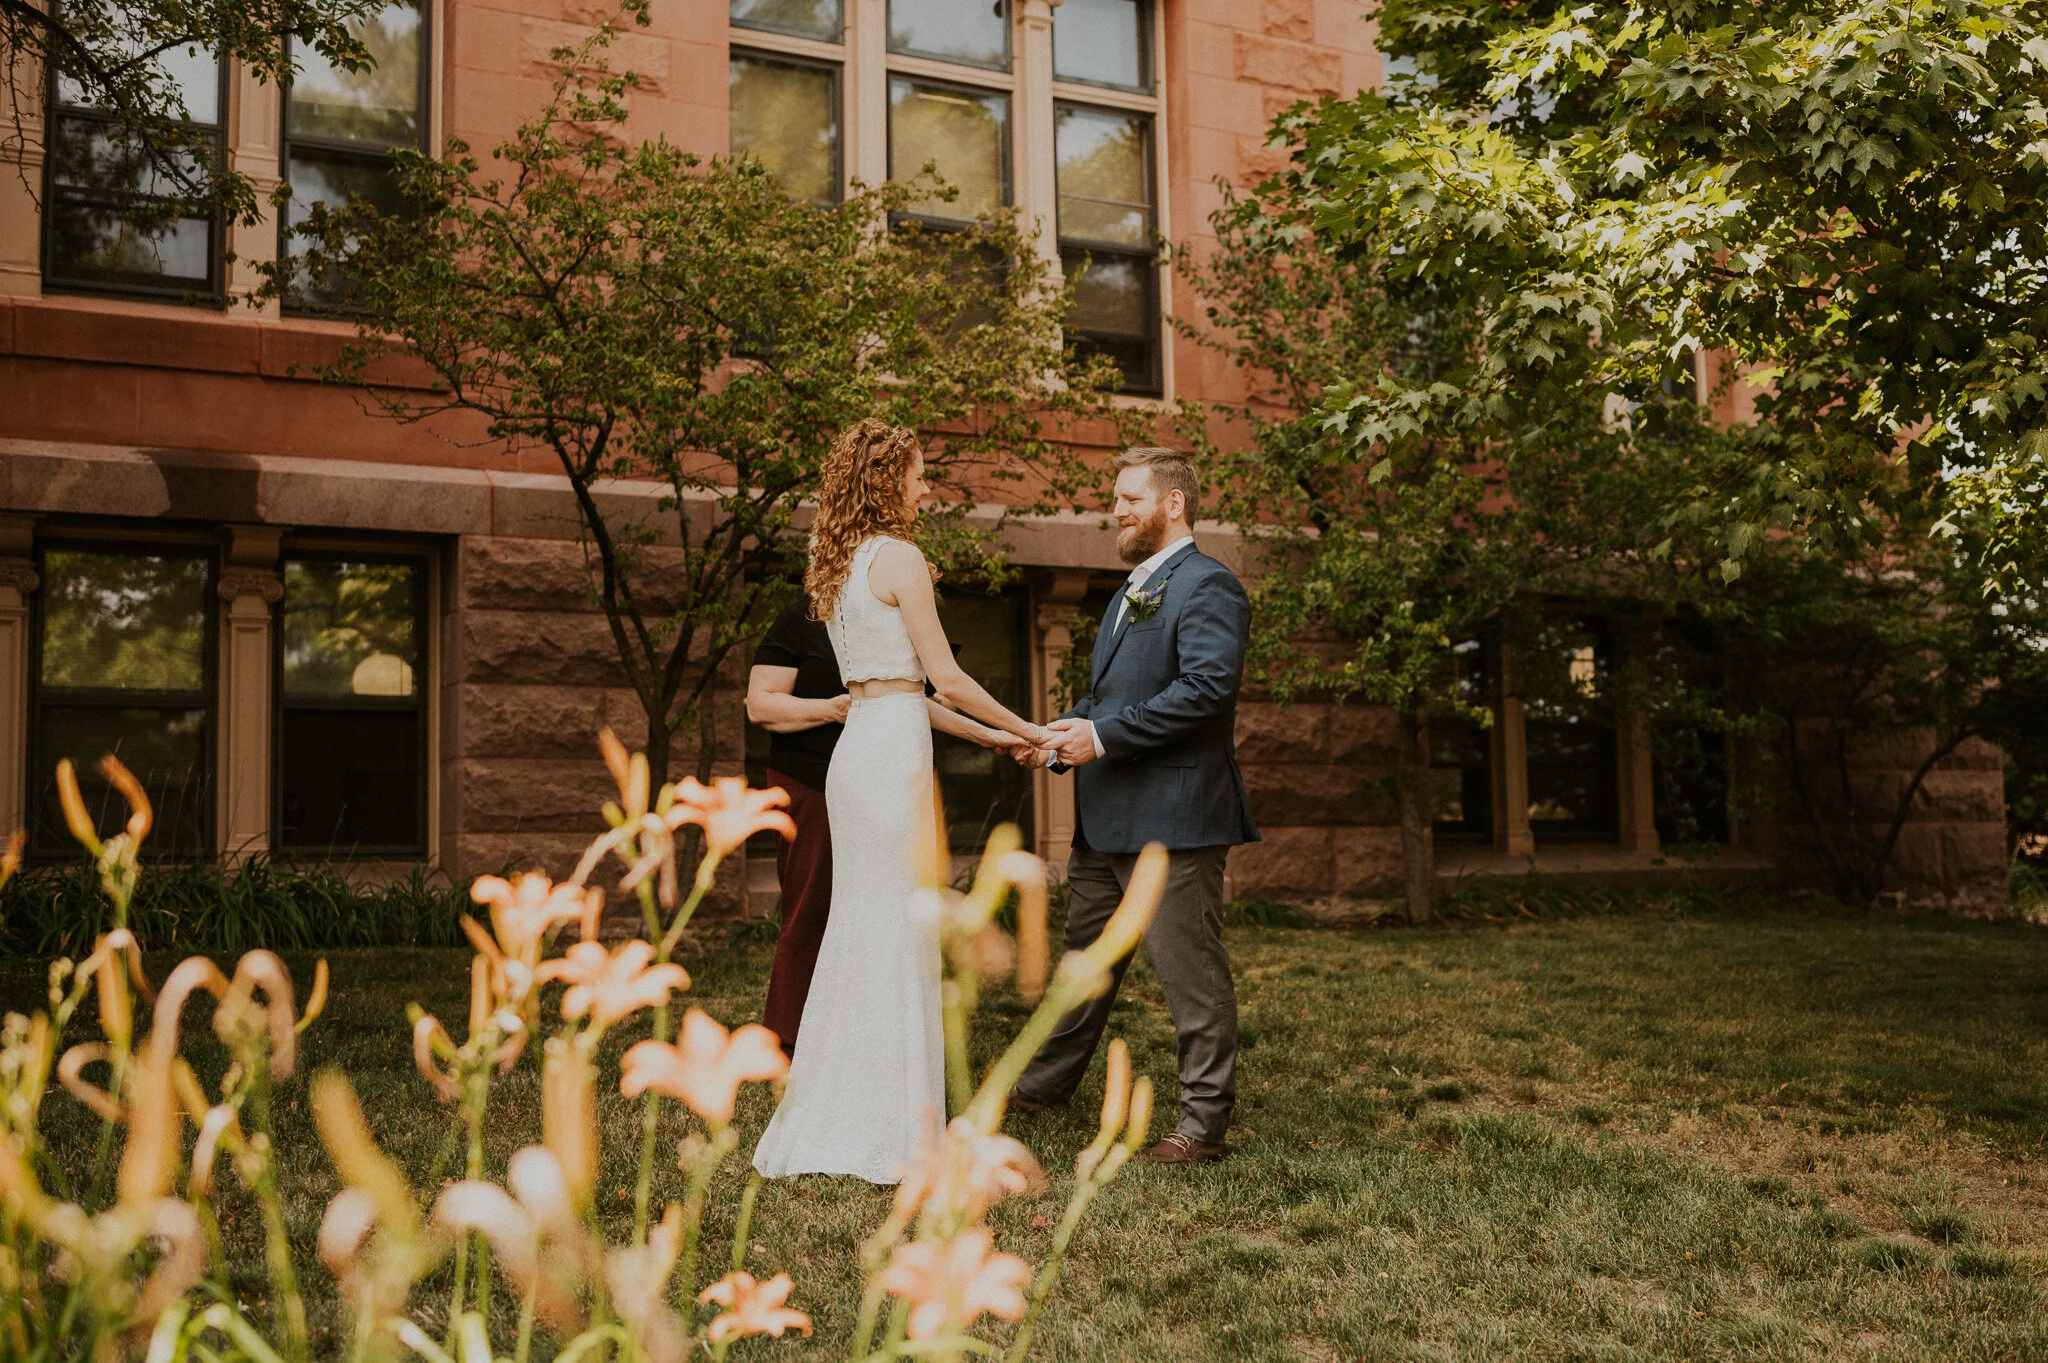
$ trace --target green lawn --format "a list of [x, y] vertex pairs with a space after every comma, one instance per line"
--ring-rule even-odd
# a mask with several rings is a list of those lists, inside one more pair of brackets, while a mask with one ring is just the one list
[[[1192, 1173], [1135, 1166], [1110, 1189], [1083, 1230], [1036, 1356], [1065, 1359], [2048, 1359], [2048, 1173], [2048, 931], [2020, 926], [1851, 916], [1790, 907], [1777, 914], [1597, 917], [1516, 926], [1354, 934], [1250, 928], [1232, 932], [1244, 1023], [1239, 1120], [1229, 1161]], [[308, 1038], [311, 1060], [349, 1068], [380, 1137], [427, 1183], [447, 1168], [446, 1120], [412, 1072], [402, 1005], [415, 999], [449, 1020], [464, 1014], [465, 958], [452, 951], [337, 952], [333, 1006]], [[821, 1329], [810, 1345], [751, 1341], [733, 1357], [839, 1357], [858, 1289], [854, 1242], [883, 1215], [886, 1192], [816, 1178], [767, 1186], [755, 1218], [755, 1272], [790, 1271]], [[1056, 1177], [1044, 1198], [998, 1209], [999, 1241], [1037, 1260], [1065, 1198], [1061, 1172], [1090, 1135], [1096, 1088], [1070, 1117], [1012, 1120]], [[730, 1023], [755, 1015], [769, 953], [758, 943], [691, 959], [695, 1001]], [[1165, 1094], [1174, 1093], [1172, 1032], [1155, 980], [1139, 966], [1112, 1023]], [[296, 1085], [281, 1115], [300, 1228], [308, 1237], [333, 1186]], [[496, 1161], [537, 1131], [536, 1083], [527, 1066], [503, 1084]], [[637, 1119], [621, 1104], [606, 1113], [612, 1207], [623, 1216]], [[1023, 1016], [1022, 1005], [1001, 1000], [984, 1010], [977, 1045], [991, 1052]], [[41, 973], [18, 966], [0, 973], [7, 1008], [33, 1004]], [[57, 1096], [50, 1120], [85, 1141], [76, 1103]], [[768, 1112], [759, 1092], [741, 1111], [749, 1149]], [[253, 1243], [254, 1218], [231, 1203], [227, 1234]], [[736, 1159], [717, 1214], [727, 1218], [740, 1175]], [[251, 1255], [245, 1288], [261, 1292], [260, 1262]]]

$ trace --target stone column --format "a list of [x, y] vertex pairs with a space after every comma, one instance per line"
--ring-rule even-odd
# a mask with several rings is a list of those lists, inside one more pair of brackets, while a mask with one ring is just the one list
[[1660, 849], [1655, 823], [1653, 751], [1644, 699], [1646, 670], [1644, 660], [1657, 620], [1647, 613], [1641, 621], [1624, 628], [1621, 661], [1627, 680], [1615, 718], [1619, 845], [1623, 851], [1654, 853]]
[[1526, 720], [1526, 708], [1519, 696], [1512, 648], [1504, 644], [1499, 649], [1500, 697], [1492, 751], [1497, 798], [1494, 817], [1496, 849], [1510, 855], [1531, 856], [1535, 850], [1529, 816]]
[[887, 0], [849, 0], [846, 38], [850, 58], [843, 78], [849, 85], [846, 172], [849, 179], [879, 185], [888, 178]]
[[1038, 250], [1058, 279], [1059, 268], [1055, 208], [1057, 190], [1054, 138], [1052, 12], [1060, 0], [1024, 0], [1019, 7], [1016, 106], [1013, 115], [1015, 197], [1026, 230], [1036, 228]]
[[[1033, 720], [1044, 724], [1056, 714], [1051, 693], [1065, 655], [1073, 642], [1073, 627], [1091, 575], [1084, 569], [1054, 569], [1039, 589], [1035, 618], [1038, 644], [1032, 655]], [[1075, 803], [1072, 775], [1056, 776], [1044, 768], [1033, 773], [1034, 806], [1039, 856], [1063, 869], [1071, 845], [1075, 824]]]
[[[263, 283], [259, 267], [278, 258], [279, 222], [284, 210], [272, 198], [283, 178], [280, 162], [282, 115], [280, 87], [258, 80], [245, 64], [235, 61], [230, 68], [229, 103], [223, 119], [230, 133], [229, 154], [233, 168], [249, 177], [257, 193], [258, 218], [252, 223], [227, 228], [229, 257], [226, 283], [230, 295], [251, 291]], [[258, 315], [278, 317], [280, 306], [274, 299], [263, 305]]]
[[224, 602], [220, 632], [217, 815], [221, 856], [231, 862], [268, 851], [272, 809], [273, 649], [272, 607], [282, 598], [283, 584], [277, 568], [282, 527], [230, 525], [218, 590]]
[[[0, 296], [37, 297], [41, 292], [41, 197], [44, 180], [45, 138], [43, 112], [44, 71], [41, 64], [20, 53], [0, 52], [0, 63], [12, 63], [12, 89], [24, 93], [11, 116], [13, 123], [0, 138]], [[11, 135], [19, 129], [19, 142]]]
[[31, 553], [34, 516], [7, 513], [0, 516], [0, 842], [25, 825], [28, 770], [26, 719], [30, 682], [29, 597], [39, 583]]

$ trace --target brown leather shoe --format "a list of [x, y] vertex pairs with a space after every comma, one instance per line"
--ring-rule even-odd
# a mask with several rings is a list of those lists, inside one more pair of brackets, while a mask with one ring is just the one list
[[1203, 1143], [1178, 1132], [1172, 1132], [1142, 1151], [1142, 1157], [1158, 1165], [1178, 1165], [1207, 1164], [1221, 1161], [1226, 1153], [1226, 1146]]
[[1029, 1115], [1058, 1113], [1064, 1111], [1064, 1106], [1047, 1103], [1034, 1099], [1018, 1091], [1012, 1091], [1008, 1101], [1008, 1106], [1011, 1111]]

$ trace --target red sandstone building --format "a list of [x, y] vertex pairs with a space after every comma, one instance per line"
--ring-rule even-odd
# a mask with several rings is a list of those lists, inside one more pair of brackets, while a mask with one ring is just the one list
[[[66, 850], [49, 779], [55, 760], [118, 749], [158, 793], [165, 849], [208, 858], [258, 852], [386, 865], [428, 860], [459, 877], [519, 862], [559, 863], [591, 834], [603, 779], [591, 738], [600, 725], [638, 727], [585, 583], [572, 504], [546, 455], [453, 443], [365, 412], [348, 392], [291, 376], [330, 355], [346, 324], [230, 302], [281, 247], [278, 220], [230, 229], [196, 218], [141, 240], [117, 216], [122, 186], [96, 182], [87, 162], [96, 116], [56, 87], [20, 161], [0, 175], [0, 828], [27, 824], [39, 853]], [[959, 212], [1014, 205], [1068, 261], [1093, 258], [1075, 327], [1122, 363], [1131, 404], [1232, 395], [1233, 375], [1160, 322], [1200, 312], [1148, 249], [1154, 235], [1201, 246], [1219, 177], [1250, 184], [1276, 164], [1264, 131], [1295, 99], [1370, 85], [1381, 70], [1363, 0], [655, 0], [652, 26], [621, 37], [616, 56], [646, 77], [634, 124], [704, 154], [746, 149], [768, 161], [796, 195], [823, 199], [933, 158], [961, 192]], [[355, 78], [309, 63], [282, 93], [200, 53], [182, 61], [188, 108], [264, 191], [289, 182], [294, 201], [385, 193], [392, 145], [491, 147], [543, 102], [553, 70], [547, 54], [611, 12], [601, 0], [425, 0], [391, 5], [370, 35], [378, 72]], [[1472, 674], [1497, 700], [1492, 729], [1444, 736], [1438, 761], [1441, 874], [1538, 869], [1650, 878], [1678, 872], [1655, 759], [1632, 726], [1502, 693], [1499, 662], [1475, 644]], [[1399, 892], [1399, 839], [1385, 782], [1393, 729], [1373, 707], [1245, 706], [1239, 751], [1266, 839], [1232, 855], [1233, 893], [1340, 904]], [[1019, 525], [1009, 538], [1027, 585], [1002, 595], [951, 594], [946, 609], [965, 664], [1001, 696], [1040, 712], [1075, 610], [1097, 610], [1121, 575], [1110, 534], [1090, 518]], [[1996, 897], [2003, 863], [1998, 753], [1979, 747], [1938, 770], [1900, 855], [1907, 887], [1944, 898]], [[940, 765], [962, 851], [988, 823], [1014, 817], [1057, 859], [1071, 829], [1070, 778], [1026, 775], [974, 748], [941, 746]], [[1708, 864], [1722, 876], [1802, 875], [1770, 821], [1736, 822], [1721, 808], [1693, 831], [1721, 845]], [[1566, 639], [1573, 676], [1596, 686], [1612, 647], [1596, 621]], [[748, 761], [735, 692], [721, 721], [727, 771]], [[1229, 533], [1211, 527], [1204, 540], [1228, 556]]]

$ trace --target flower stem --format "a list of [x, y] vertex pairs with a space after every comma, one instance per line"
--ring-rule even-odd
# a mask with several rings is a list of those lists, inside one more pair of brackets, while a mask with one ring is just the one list
[[1102, 1186], [1092, 1174], [1078, 1180], [1064, 1214], [1055, 1231], [1051, 1249], [1035, 1280], [1028, 1309], [1019, 1326], [1006, 1363], [1021, 1363], [1026, 1358], [1038, 1318], [1060, 1275], [1068, 1248], [1082, 1218]]
[[732, 1260], [732, 1271], [741, 1271], [745, 1265], [751, 1222], [757, 1196], [763, 1181], [761, 1173], [756, 1169], [751, 1175], [743, 1192], [737, 1217], [734, 1236]]
[[737, 1144], [737, 1135], [728, 1124], [718, 1129], [702, 1155], [691, 1168], [684, 1206], [683, 1238], [678, 1261], [679, 1301], [693, 1301], [697, 1291], [697, 1270], [701, 1225], [711, 1178]]

